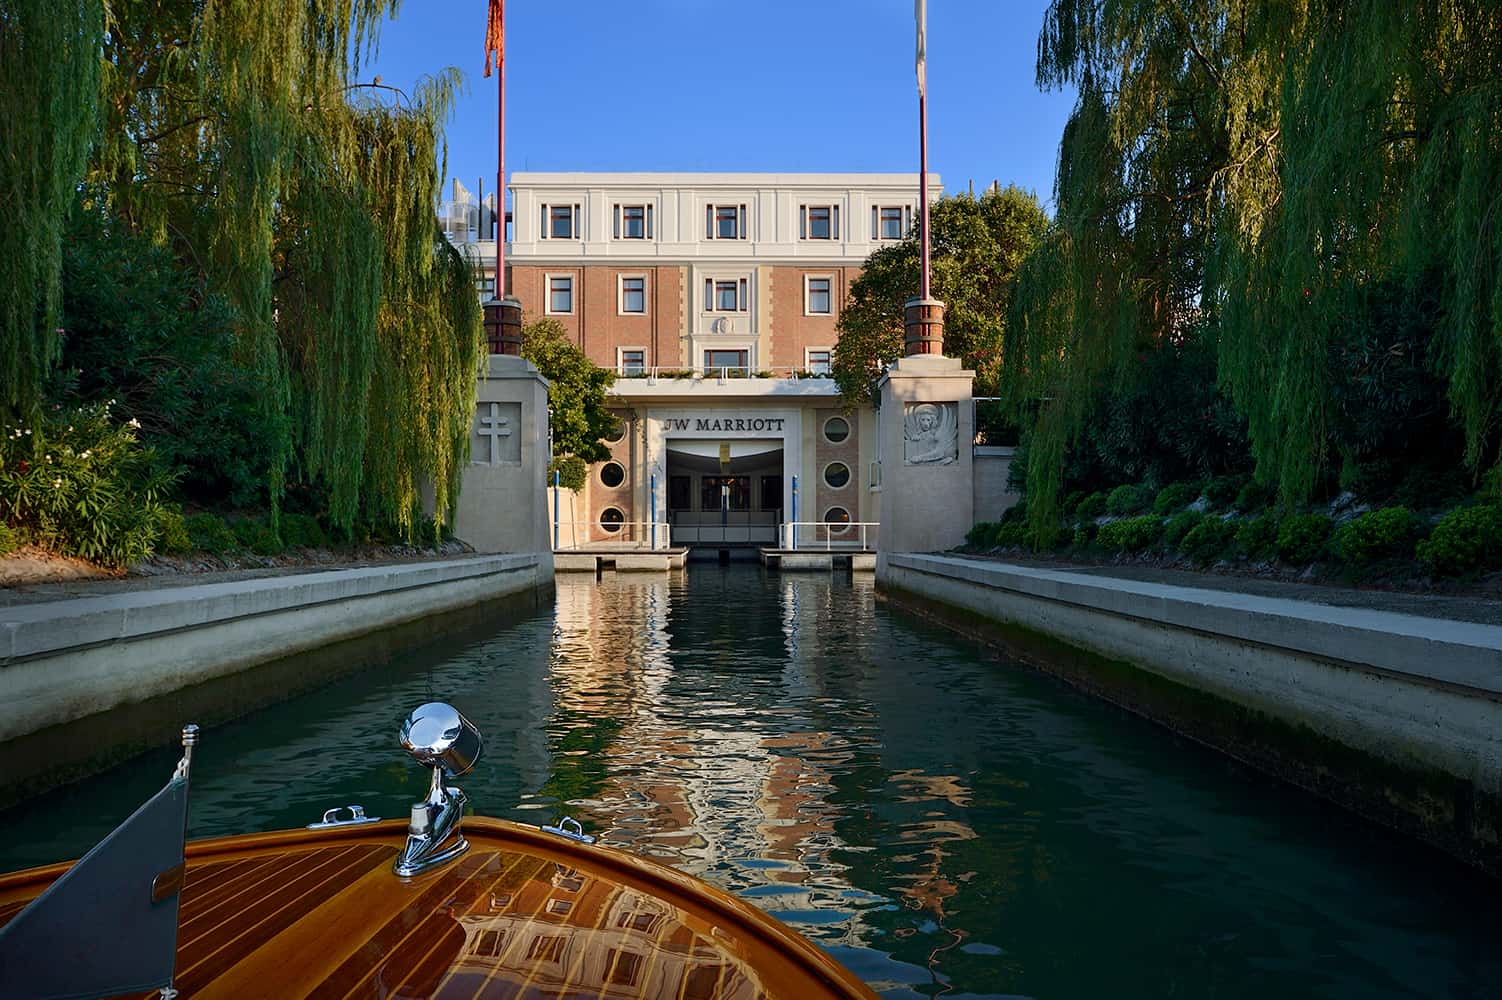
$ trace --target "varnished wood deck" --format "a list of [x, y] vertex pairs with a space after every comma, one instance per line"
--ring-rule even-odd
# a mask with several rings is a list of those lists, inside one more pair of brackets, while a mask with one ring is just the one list
[[[515, 824], [473, 817], [463, 826], [472, 849], [457, 861], [415, 879], [398, 879], [390, 867], [405, 837], [405, 823], [389, 822], [332, 831], [295, 831], [193, 842], [187, 849], [188, 869], [181, 901], [176, 984], [184, 998], [516, 998], [670, 998], [676, 1000], [871, 998], [875, 995], [821, 950], [749, 905], [664, 867], [609, 849], [581, 845]], [[0, 926], [68, 867], [63, 865], [0, 877]], [[80, 933], [108, 933], [108, 928], [80, 928]]]

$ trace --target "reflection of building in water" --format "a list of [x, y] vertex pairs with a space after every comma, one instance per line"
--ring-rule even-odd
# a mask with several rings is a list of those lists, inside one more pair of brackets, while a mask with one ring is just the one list
[[448, 903], [449, 912], [464, 930], [462, 953], [435, 995], [472, 996], [487, 986], [492, 994], [501, 983], [514, 987], [515, 995], [615, 997], [661, 996], [696, 1000], [748, 1000], [765, 995], [754, 969], [727, 958], [726, 951], [711, 944], [714, 927], [674, 907], [582, 871], [532, 857], [510, 858], [510, 867], [471, 879], [465, 892]]

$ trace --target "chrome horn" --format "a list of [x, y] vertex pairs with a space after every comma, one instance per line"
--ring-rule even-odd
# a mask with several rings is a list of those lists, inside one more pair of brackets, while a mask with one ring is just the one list
[[481, 754], [482, 738], [475, 726], [452, 706], [437, 701], [419, 706], [403, 722], [400, 733], [401, 746], [418, 762], [432, 770], [430, 790], [425, 800], [412, 804], [407, 844], [392, 867], [397, 876], [414, 876], [456, 858], [467, 850], [469, 845], [459, 830], [467, 797], [459, 788], [446, 786], [445, 779], [461, 777], [472, 769]]

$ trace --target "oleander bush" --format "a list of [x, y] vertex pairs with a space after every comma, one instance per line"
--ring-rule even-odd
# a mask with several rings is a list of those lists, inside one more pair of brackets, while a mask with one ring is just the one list
[[21, 537], [19, 532], [0, 521], [0, 556], [5, 556], [16, 550], [21, 545]]
[[1205, 515], [1197, 511], [1184, 511], [1168, 519], [1164, 526], [1163, 533], [1163, 542], [1166, 548], [1179, 549], [1186, 535], [1205, 520]]
[[0, 521], [20, 529], [41, 546], [113, 567], [121, 567], [149, 558], [161, 533], [163, 512], [161, 498], [173, 479], [157, 465], [153, 451], [139, 445], [133, 423], [115, 423], [107, 403], [71, 408], [48, 409], [34, 426], [0, 426]]
[[1119, 516], [1134, 515], [1144, 512], [1152, 502], [1154, 495], [1146, 485], [1125, 484], [1111, 491], [1107, 499], [1106, 506], [1107, 513]]
[[1107, 505], [1107, 494], [1101, 491], [1097, 491], [1086, 496], [1078, 505], [1075, 515], [1082, 521], [1092, 521], [1106, 513]]
[[1492, 502], [1455, 510], [1444, 516], [1435, 526], [1430, 536], [1417, 544], [1417, 556], [1424, 565], [1438, 575], [1456, 577], [1468, 576], [1502, 569], [1502, 508]]
[[1102, 548], [1131, 552], [1138, 552], [1147, 548], [1157, 541], [1162, 528], [1162, 520], [1152, 514], [1113, 521], [1100, 527], [1097, 536], [1097, 542]]
[[1259, 560], [1270, 558], [1275, 553], [1279, 529], [1279, 521], [1274, 515], [1265, 514], [1260, 516], [1242, 520], [1237, 527], [1235, 538], [1235, 546], [1238, 553], [1250, 559]]
[[1331, 519], [1324, 514], [1311, 514], [1292, 515], [1283, 520], [1278, 531], [1276, 546], [1278, 556], [1282, 561], [1294, 565], [1304, 565], [1316, 561], [1324, 550], [1332, 529]]
[[1185, 535], [1181, 543], [1181, 551], [1200, 564], [1209, 564], [1220, 558], [1233, 542], [1237, 531], [1236, 524], [1215, 517], [1207, 517]]
[[1411, 557], [1421, 529], [1421, 522], [1407, 507], [1393, 506], [1368, 512], [1344, 524], [1335, 532], [1332, 547], [1344, 560], [1356, 566], [1363, 566], [1383, 559], [1399, 559]]
[[1155, 514], [1167, 516], [1182, 509], [1195, 501], [1200, 496], [1202, 487], [1197, 481], [1190, 483], [1176, 483], [1165, 487], [1158, 492], [1153, 502], [1152, 509]]

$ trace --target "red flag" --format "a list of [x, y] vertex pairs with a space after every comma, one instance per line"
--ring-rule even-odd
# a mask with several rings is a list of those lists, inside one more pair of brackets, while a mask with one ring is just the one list
[[494, 66], [499, 69], [502, 61], [504, 41], [503, 18], [504, 0], [489, 0], [485, 46], [486, 61], [483, 75], [488, 78], [492, 71], [492, 56], [494, 56]]

